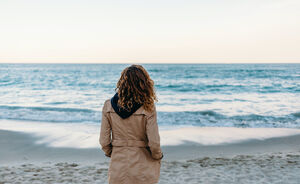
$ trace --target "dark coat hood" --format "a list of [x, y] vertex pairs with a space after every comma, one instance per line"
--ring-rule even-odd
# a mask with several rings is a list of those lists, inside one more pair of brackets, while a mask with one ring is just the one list
[[125, 119], [129, 117], [135, 112], [142, 106], [142, 104], [134, 103], [133, 102], [133, 106], [130, 111], [125, 110], [125, 109], [118, 106], [118, 102], [119, 96], [118, 98], [118, 93], [116, 93], [111, 99], [111, 104], [114, 110], [121, 118]]

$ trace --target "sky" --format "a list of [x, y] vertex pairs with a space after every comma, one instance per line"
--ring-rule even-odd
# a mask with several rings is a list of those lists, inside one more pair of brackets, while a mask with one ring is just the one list
[[0, 0], [0, 63], [300, 63], [300, 0], [154, 0], [148, 1], [144, 0], [109, 0], [105, 1], [97, 0]]

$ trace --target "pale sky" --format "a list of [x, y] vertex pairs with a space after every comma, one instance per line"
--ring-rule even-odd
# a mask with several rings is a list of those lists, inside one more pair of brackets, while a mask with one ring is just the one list
[[250, 62], [274, 63], [279, 62], [300, 63], [300, 0], [294, 0], [118, 0], [110, 0], [104, 1], [95, 0], [0, 0], [0, 63], [18, 62], [43, 63], [47, 62], [64, 63], [108, 63], [112, 62], [121, 63], [154, 63], [158, 62], [169, 63], [207, 63], [214, 62], [237, 63]]

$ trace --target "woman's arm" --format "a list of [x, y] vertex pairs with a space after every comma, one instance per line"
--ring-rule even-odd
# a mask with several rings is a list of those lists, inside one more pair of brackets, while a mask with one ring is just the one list
[[157, 116], [156, 109], [154, 109], [154, 112], [149, 116], [151, 117], [147, 117], [146, 131], [148, 139], [148, 145], [150, 149], [151, 153], [153, 159], [162, 159], [163, 155], [163, 154], [160, 147], [160, 138], [158, 128], [157, 120]]
[[110, 157], [111, 155], [112, 150], [111, 137], [111, 128], [110, 119], [108, 117], [108, 112], [105, 112], [104, 109], [105, 105], [104, 104], [102, 111], [102, 115], [101, 128], [99, 142], [102, 147], [102, 149], [107, 157]]

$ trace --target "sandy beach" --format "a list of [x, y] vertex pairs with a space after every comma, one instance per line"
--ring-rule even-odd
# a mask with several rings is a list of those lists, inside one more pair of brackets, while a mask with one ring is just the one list
[[[214, 145], [202, 145], [191, 142], [187, 142], [183, 145], [175, 146], [162, 146], [165, 156], [162, 162], [161, 175], [160, 183], [257, 183], [299, 183], [300, 179], [300, 135], [295, 135], [276, 138], [272, 138], [263, 140], [251, 140], [237, 143]], [[35, 144], [37, 138], [31, 135], [19, 132], [0, 130], [0, 183], [85, 183], [106, 183], [107, 179], [107, 171], [109, 163], [109, 159], [104, 157], [100, 149], [93, 149], [55, 148], [40, 144]]]

